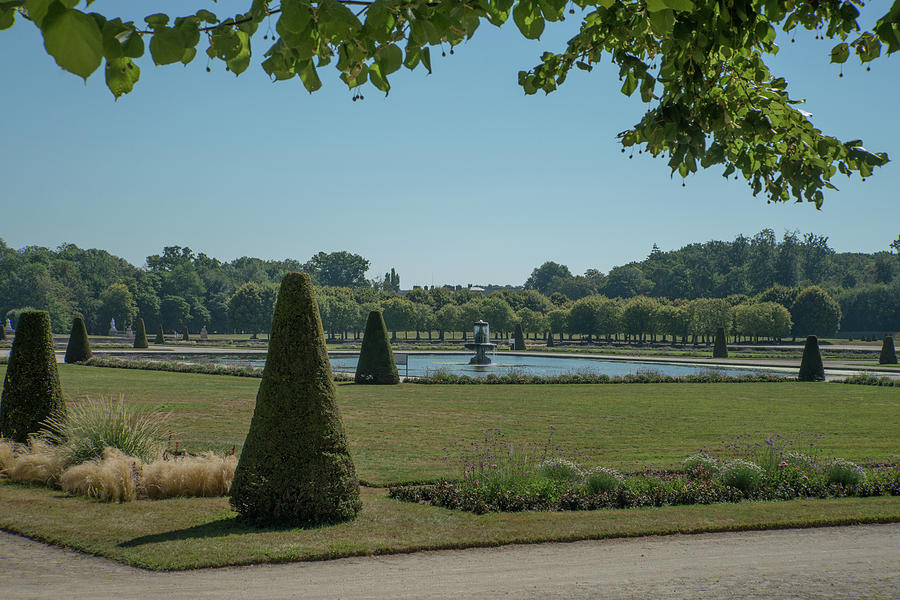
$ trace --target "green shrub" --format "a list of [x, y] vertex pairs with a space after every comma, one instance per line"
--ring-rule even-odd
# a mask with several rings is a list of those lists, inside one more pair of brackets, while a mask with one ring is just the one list
[[895, 350], [893, 338], [892, 336], [885, 336], [879, 359], [879, 364], [899, 364]]
[[123, 397], [116, 399], [102, 397], [98, 399], [89, 398], [55, 412], [42, 422], [44, 436], [62, 449], [65, 465], [74, 465], [101, 458], [106, 447], [116, 448], [128, 456], [136, 457], [148, 463], [160, 458], [163, 447], [163, 423], [167, 416], [157, 411], [137, 411], [126, 406]]
[[700, 478], [711, 476], [719, 472], [720, 468], [718, 461], [714, 458], [704, 453], [697, 453], [685, 459], [682, 465], [684, 471], [689, 477]]
[[721, 480], [725, 485], [733, 487], [745, 493], [751, 492], [757, 488], [762, 481], [764, 472], [762, 468], [752, 462], [740, 459], [736, 459], [727, 463], [721, 468], [720, 475]]
[[824, 368], [816, 336], [810, 334], [807, 338], [803, 353], [798, 376], [798, 381], [824, 381], [825, 377]]
[[586, 473], [585, 478], [585, 483], [586, 487], [591, 494], [596, 494], [602, 492], [612, 492], [620, 488], [624, 485], [624, 478], [620, 473], [612, 469], [601, 467], [595, 467]]
[[147, 339], [145, 326], [143, 318], [138, 317], [136, 325], [135, 336], [133, 346], [135, 348], [148, 348], [149, 344]]
[[554, 347], [555, 345], [554, 341], [553, 334], [552, 332], [548, 332], [547, 335], [547, 339], [546, 346], [549, 347]]
[[40, 428], [40, 423], [56, 410], [65, 410], [57, 371], [53, 340], [51, 335], [49, 314], [44, 311], [29, 311], [21, 314], [9, 358], [0, 401], [0, 435], [21, 443], [27, 442], [29, 434], [36, 433]]
[[371, 311], [368, 317], [355, 374], [355, 382], [362, 384], [398, 384], [400, 380], [384, 321], [380, 311]]
[[72, 328], [68, 342], [65, 357], [65, 363], [81, 363], [91, 358], [92, 352], [84, 321], [81, 316], [76, 316], [73, 320]]
[[189, 335], [189, 331], [187, 326], [183, 326], [182, 336], [182, 340], [185, 341], [189, 341], [190, 337]]
[[163, 328], [161, 324], [159, 324], [158, 328], [154, 342], [156, 344], [165, 344], [165, 337]]
[[865, 475], [862, 469], [854, 463], [843, 459], [836, 459], [827, 466], [825, 472], [825, 476], [828, 483], [839, 484], [845, 486], [855, 486], [865, 482]]
[[553, 458], [542, 461], [538, 466], [537, 471], [538, 476], [548, 480], [559, 482], [574, 482], [582, 480], [584, 475], [580, 467], [573, 462], [562, 458]]
[[728, 353], [724, 329], [720, 327], [716, 330], [713, 353], [713, 358], [728, 358]]
[[354, 518], [361, 508], [358, 481], [338, 410], [323, 330], [310, 277], [304, 273], [288, 273], [283, 278], [274, 311], [267, 357], [248, 434], [239, 461], [231, 491], [231, 504], [243, 519], [259, 524], [302, 525], [342, 521]]
[[517, 351], [526, 351], [524, 332], [521, 324], [517, 323], [514, 330], [514, 340], [512, 350]]

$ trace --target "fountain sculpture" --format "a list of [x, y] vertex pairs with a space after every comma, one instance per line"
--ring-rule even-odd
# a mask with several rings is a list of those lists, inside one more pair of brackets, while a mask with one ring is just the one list
[[484, 321], [478, 321], [474, 323], [474, 336], [473, 343], [464, 344], [466, 348], [475, 350], [475, 356], [470, 359], [469, 364], [476, 365], [484, 365], [491, 364], [491, 360], [485, 353], [491, 351], [495, 348], [495, 344], [490, 342], [490, 335], [489, 324]]

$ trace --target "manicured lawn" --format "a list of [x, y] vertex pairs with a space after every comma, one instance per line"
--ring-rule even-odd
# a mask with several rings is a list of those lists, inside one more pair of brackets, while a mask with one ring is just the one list
[[[360, 478], [374, 485], [457, 475], [452, 461], [441, 460], [448, 445], [463, 438], [479, 440], [485, 428], [498, 427], [513, 441], [543, 441], [553, 429], [553, 442], [586, 452], [580, 459], [585, 465], [606, 465], [626, 471], [675, 463], [704, 446], [715, 447], [742, 434], [757, 442], [770, 434], [823, 433], [820, 445], [826, 457], [841, 456], [858, 462], [897, 460], [900, 453], [900, 389], [840, 384], [759, 383], [753, 384], [469, 385], [337, 386], [339, 402]], [[516, 543], [672, 533], [835, 524], [900, 520], [900, 497], [808, 500], [557, 513], [534, 512], [480, 515], [390, 500], [383, 488], [363, 488], [364, 511], [353, 523], [310, 529], [253, 529], [236, 522], [225, 498], [193, 498], [108, 504], [47, 489], [0, 482], [0, 528], [152, 569], [174, 569], [258, 562], [325, 559], [341, 556]], [[59, 365], [63, 389], [70, 398], [123, 394], [130, 405], [171, 410], [167, 427], [188, 451], [240, 449], [250, 421], [259, 380], [239, 377]]]
[[150, 569], [180, 569], [250, 563], [329, 559], [345, 556], [407, 552], [427, 549], [454, 548], [660, 534], [815, 526], [900, 520], [900, 499], [891, 497], [741, 503], [563, 513], [498, 513], [482, 515], [390, 500], [383, 489], [363, 488], [364, 507], [357, 521], [311, 529], [254, 529], [238, 523], [225, 498], [206, 499], [198, 498], [107, 504], [40, 488], [0, 483], [0, 528]]
[[[479, 440], [486, 428], [499, 427], [512, 442], [545, 441], [554, 426], [553, 441], [571, 450], [583, 450], [585, 465], [604, 465], [627, 471], [676, 463], [703, 447], [714, 448], [747, 433], [756, 442], [773, 433], [791, 437], [801, 432], [824, 434], [819, 444], [825, 454], [862, 462], [886, 460], [900, 456], [900, 388], [814, 383], [757, 383], [751, 384], [477, 385], [440, 385], [358, 386], [346, 383], [337, 386], [339, 402], [360, 479], [374, 485], [456, 476], [453, 462], [442, 460], [447, 446], [463, 438]], [[130, 405], [172, 411], [167, 427], [188, 451], [240, 449], [249, 426], [259, 379], [60, 365], [60, 376], [65, 393], [71, 397], [123, 394]]]

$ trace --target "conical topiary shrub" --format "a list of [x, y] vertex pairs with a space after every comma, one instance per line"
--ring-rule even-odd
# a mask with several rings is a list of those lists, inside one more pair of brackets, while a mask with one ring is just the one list
[[366, 325], [355, 375], [355, 382], [362, 384], [398, 384], [400, 380], [393, 355], [385, 324], [381, 312], [376, 310], [369, 313]]
[[135, 335], [133, 346], [135, 348], [148, 348], [149, 346], [146, 334], [145, 324], [143, 319], [139, 317], [136, 324]]
[[190, 337], [189, 336], [189, 331], [187, 326], [183, 326], [182, 336], [182, 340], [185, 341], [189, 341]]
[[517, 351], [522, 351], [526, 350], [524, 335], [523, 329], [521, 324], [517, 323], [514, 330], [513, 345], [512, 350]]
[[892, 336], [885, 336], [883, 342], [879, 360], [879, 364], [898, 364], [898, 360], [896, 355], [894, 343]]
[[165, 344], [165, 337], [163, 328], [161, 324], [159, 324], [154, 343], [159, 344]]
[[260, 524], [301, 525], [342, 521], [354, 518], [361, 508], [358, 482], [338, 410], [324, 335], [310, 277], [304, 273], [288, 273], [282, 280], [273, 316], [267, 357], [252, 419], [231, 487], [231, 505], [242, 518]]
[[720, 327], [717, 329], [715, 337], [713, 353], [713, 358], [728, 358], [728, 353], [724, 329]]
[[554, 332], [550, 331], [547, 334], [547, 341], [546, 346], [549, 347], [554, 347], [555, 345], [554, 340], [553, 333]]
[[798, 381], [824, 381], [825, 377], [824, 368], [816, 336], [810, 335], [807, 338], [802, 357], [801, 364], [798, 376]]
[[92, 354], [90, 343], [83, 318], [77, 315], [73, 320], [72, 327], [64, 359], [65, 363], [78, 363], [83, 362], [91, 358]]
[[0, 404], [0, 435], [25, 444], [29, 434], [39, 431], [41, 422], [53, 412], [65, 410], [56, 364], [49, 314], [44, 311], [28, 311], [22, 313], [19, 318], [6, 372]]
[[5, 327], [3, 323], [2, 319], [0, 319], [0, 341], [5, 340], [6, 338], [6, 334]]

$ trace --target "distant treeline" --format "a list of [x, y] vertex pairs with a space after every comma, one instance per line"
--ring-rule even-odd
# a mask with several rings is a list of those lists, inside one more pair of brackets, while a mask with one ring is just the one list
[[484, 285], [488, 293], [457, 287], [433, 287], [400, 292], [400, 277], [394, 269], [377, 280], [365, 280], [369, 260], [350, 252], [318, 253], [305, 262], [295, 260], [267, 261], [246, 256], [227, 263], [179, 246], [167, 247], [139, 268], [103, 250], [84, 250], [68, 243], [54, 250], [34, 246], [15, 251], [0, 240], [0, 313], [15, 323], [22, 309], [35, 308], [50, 311], [54, 332], [68, 332], [73, 315], [81, 314], [92, 334], [106, 334], [113, 317], [121, 330], [141, 315], [151, 332], [161, 325], [168, 332], [186, 327], [194, 333], [205, 325], [210, 332], [263, 332], [268, 328], [278, 284], [286, 271], [308, 271], [318, 286], [323, 324], [333, 336], [359, 335], [369, 310], [383, 310], [387, 326], [394, 331], [417, 331], [441, 337], [443, 331], [470, 331], [473, 320], [486, 319], [497, 334], [506, 334], [519, 322], [529, 334], [545, 336], [546, 332], [638, 339], [676, 336], [683, 339], [712, 335], [718, 326], [743, 337], [775, 339], [811, 333], [828, 336], [837, 329], [853, 332], [891, 332], [900, 329], [900, 259], [891, 253], [834, 253], [823, 236], [787, 232], [779, 242], [770, 229], [749, 238], [740, 235], [732, 242], [712, 241], [665, 253], [655, 247], [647, 259], [611, 269], [607, 275], [591, 268], [583, 275], [573, 275], [566, 266], [549, 261], [536, 268], [522, 287]]

